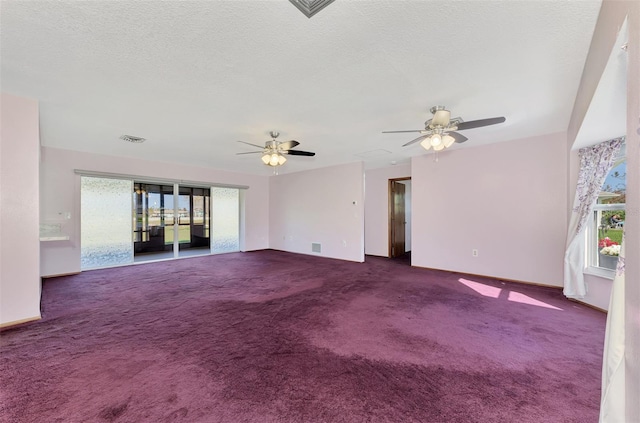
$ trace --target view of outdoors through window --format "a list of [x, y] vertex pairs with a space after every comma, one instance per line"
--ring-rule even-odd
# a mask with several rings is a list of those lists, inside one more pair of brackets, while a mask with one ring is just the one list
[[594, 209], [594, 223], [596, 227], [597, 240], [592, 241], [594, 251], [592, 256], [596, 259], [590, 264], [603, 268], [615, 269], [622, 241], [622, 236], [624, 228], [625, 216], [626, 186], [626, 160], [623, 147], [621, 156], [616, 160], [613, 167], [606, 178]]

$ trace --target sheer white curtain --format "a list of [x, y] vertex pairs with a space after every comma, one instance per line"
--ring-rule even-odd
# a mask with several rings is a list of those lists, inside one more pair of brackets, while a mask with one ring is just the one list
[[586, 287], [584, 281], [583, 272], [585, 265], [585, 251], [584, 232], [604, 181], [613, 164], [616, 157], [624, 141], [624, 137], [622, 137], [579, 150], [580, 168], [571, 218], [569, 224], [564, 262], [564, 295], [569, 298], [583, 298], [586, 294]]
[[625, 422], [625, 366], [624, 362], [625, 346], [625, 309], [624, 305], [625, 283], [625, 258], [624, 235], [612, 289], [607, 319], [603, 362], [600, 419], [600, 423], [619, 422]]

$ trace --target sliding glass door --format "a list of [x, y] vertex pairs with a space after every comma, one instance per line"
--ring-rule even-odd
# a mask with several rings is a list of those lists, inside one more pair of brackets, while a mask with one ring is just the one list
[[240, 215], [240, 200], [239, 189], [190, 185], [174, 183], [149, 182], [135, 180], [81, 176], [82, 270], [130, 263], [226, 252], [239, 251]]

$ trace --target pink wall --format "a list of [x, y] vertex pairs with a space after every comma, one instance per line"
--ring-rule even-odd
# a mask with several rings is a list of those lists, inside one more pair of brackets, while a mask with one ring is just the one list
[[0, 325], [40, 318], [39, 239], [39, 126], [38, 101], [2, 94], [1, 99], [0, 164]]
[[[640, 404], [637, 400], [640, 396], [640, 347], [640, 282], [640, 42], [640, 1], [626, 1], [604, 0], [600, 12], [584, 70], [569, 127], [567, 148], [571, 148], [605, 68], [609, 55], [613, 49], [616, 38], [625, 18], [628, 19], [629, 40], [627, 52], [628, 56], [627, 81], [627, 186], [625, 232], [626, 263], [625, 270], [625, 365], [625, 390], [626, 410], [614, 410], [625, 415], [625, 421], [634, 422], [640, 421]], [[610, 281], [595, 277], [586, 280], [592, 292], [596, 282], [597, 290], [611, 285]], [[571, 173], [577, 175], [577, 166], [571, 166]]]
[[[304, 254], [309, 254], [360, 262], [364, 261], [364, 171], [362, 163], [354, 163], [301, 172], [270, 177], [270, 218], [269, 222], [270, 232], [270, 247], [274, 249]], [[311, 243], [321, 243], [323, 249], [320, 254], [311, 252]]]
[[405, 187], [405, 243], [405, 252], [411, 251], [411, 235], [412, 229], [411, 224], [412, 220], [411, 211], [411, 189], [412, 187], [411, 180], [408, 180], [401, 182]]
[[406, 164], [377, 169], [367, 170], [365, 174], [365, 254], [379, 256], [388, 257], [388, 180], [391, 179], [411, 176], [411, 164]]
[[626, 416], [627, 421], [640, 421], [640, 390], [640, 325], [640, 190], [640, 37], [640, 2], [635, 1], [628, 5], [629, 33], [629, 58], [627, 96], [627, 196], [626, 205], [627, 209], [625, 250], [627, 263], [626, 273], [625, 308], [626, 335], [625, 367], [627, 371], [625, 380], [626, 386], [626, 401], [627, 405]]
[[[604, 1], [601, 9], [595, 29], [573, 110], [567, 134], [567, 149], [572, 150], [578, 133], [586, 115], [610, 56], [612, 52], [619, 48], [615, 43], [624, 20], [628, 13], [632, 2]], [[612, 279], [590, 274], [585, 274], [585, 282], [587, 286], [587, 294], [581, 301], [605, 310], [608, 309], [612, 283]], [[578, 151], [570, 151], [568, 163], [569, 182], [568, 189], [569, 208], [573, 203], [579, 169]], [[628, 85], [633, 85], [630, 73], [627, 78]], [[633, 30], [630, 27], [629, 40]], [[570, 209], [568, 208], [566, 213], [570, 216]]]
[[70, 241], [59, 241], [43, 243], [41, 250], [41, 271], [43, 276], [71, 273], [80, 271], [80, 211], [79, 185], [80, 177], [74, 173], [74, 168], [89, 171], [203, 182], [249, 186], [245, 195], [245, 228], [244, 251], [269, 248], [268, 230], [269, 224], [268, 212], [269, 192], [268, 177], [235, 173], [193, 166], [155, 162], [145, 160], [92, 154], [51, 148], [42, 148], [41, 178], [41, 210], [43, 219], [54, 219], [62, 213], [71, 212], [71, 220], [66, 224], [64, 229], [70, 237]]
[[[557, 286], [562, 286], [562, 266], [567, 226], [566, 217], [567, 202], [566, 143], [565, 134], [560, 133], [479, 147], [447, 151], [440, 154], [439, 161], [435, 162], [432, 154], [414, 157], [412, 162], [413, 228], [412, 264], [416, 266], [464, 272], [514, 280]], [[478, 249], [478, 257], [472, 257], [472, 249]]]

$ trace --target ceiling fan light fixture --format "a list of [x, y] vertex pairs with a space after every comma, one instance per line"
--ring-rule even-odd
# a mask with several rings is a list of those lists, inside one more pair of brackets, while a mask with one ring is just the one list
[[410, 132], [419, 133], [422, 135], [404, 144], [403, 148], [418, 142], [426, 151], [433, 147], [436, 152], [451, 147], [454, 143], [462, 143], [468, 140], [468, 138], [454, 131], [460, 131], [503, 123], [506, 121], [506, 117], [498, 117], [468, 121], [464, 121], [461, 117], [451, 118], [451, 112], [443, 106], [435, 106], [430, 109], [433, 117], [425, 122], [425, 128], [416, 130], [381, 131], [384, 133], [401, 133]]
[[445, 148], [448, 148], [452, 146], [455, 141], [455, 138], [447, 134], [442, 138], [443, 143]]
[[270, 155], [269, 164], [270, 166], [274, 166], [274, 167], [279, 165], [279, 156], [277, 153], [273, 153]]
[[314, 152], [295, 150], [291, 150], [300, 144], [297, 140], [291, 140], [282, 142], [275, 140], [280, 134], [276, 131], [271, 131], [270, 134], [273, 139], [265, 142], [264, 147], [259, 145], [243, 141], [238, 141], [238, 142], [259, 148], [259, 151], [242, 152], [236, 154], [252, 154], [257, 153], [261, 154], [260, 158], [265, 165], [272, 167], [282, 166], [288, 159], [284, 155], [307, 156], [315, 156]]

